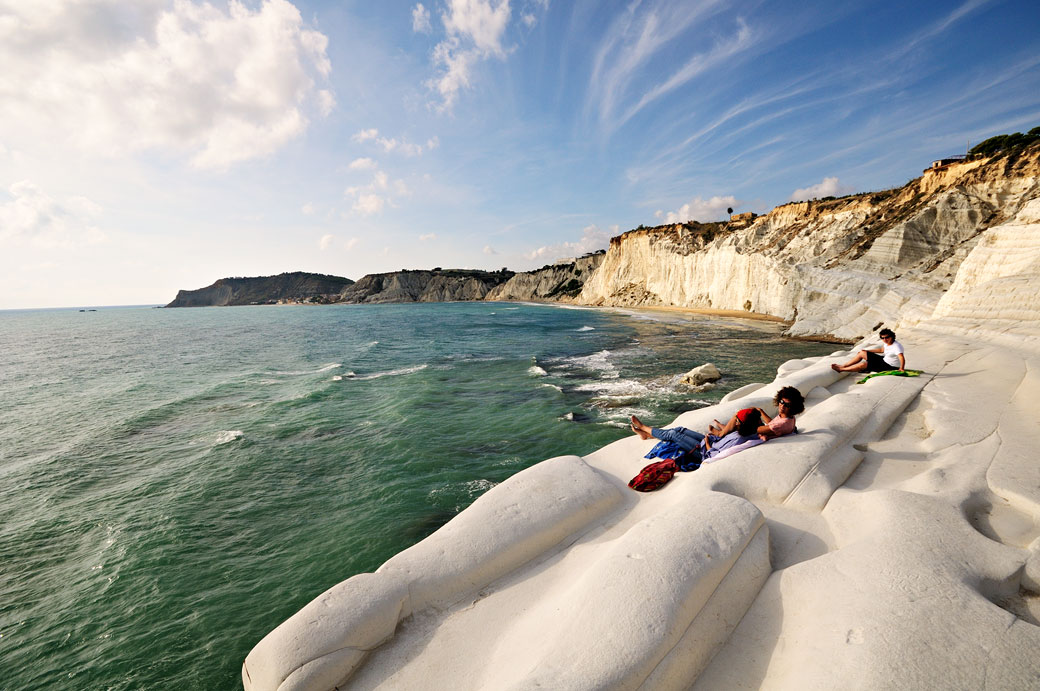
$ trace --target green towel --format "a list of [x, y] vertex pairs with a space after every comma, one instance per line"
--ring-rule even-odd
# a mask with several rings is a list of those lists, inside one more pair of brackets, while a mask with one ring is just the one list
[[912, 377], [916, 377], [923, 373], [919, 370], [886, 370], [888, 371], [875, 372], [868, 375], [855, 383], [861, 384], [874, 377], [886, 375], [893, 376]]

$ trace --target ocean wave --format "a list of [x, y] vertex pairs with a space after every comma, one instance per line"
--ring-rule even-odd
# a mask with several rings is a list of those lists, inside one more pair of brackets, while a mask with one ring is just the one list
[[220, 445], [225, 444], [240, 438], [243, 436], [243, 432], [239, 430], [227, 430], [219, 432], [216, 438], [215, 445]]
[[539, 377], [548, 375], [547, 371], [538, 365], [534, 365], [527, 369], [527, 373]]
[[466, 482], [463, 486], [464, 489], [471, 498], [474, 498], [486, 492], [496, 486], [498, 483], [485, 479], [479, 479]]
[[587, 382], [573, 386], [574, 390], [588, 392], [608, 396], [643, 397], [653, 390], [645, 383], [630, 379], [611, 379]]
[[285, 376], [297, 376], [319, 374], [337, 368], [342, 367], [342, 363], [329, 363], [315, 370], [287, 371], [274, 371], [270, 374]]
[[357, 380], [371, 380], [389, 376], [396, 376], [414, 373], [428, 368], [428, 363], [415, 366], [402, 368], [383, 372], [379, 372], [363, 375], [357, 375], [353, 378]]
[[541, 386], [553, 389], [557, 391], [558, 392], [562, 393], [563, 389], [561, 387], [554, 384], [548, 383], [542, 383]]
[[332, 377], [332, 381], [341, 381], [345, 378], [356, 378], [356, 374], [353, 370], [349, 370], [342, 375], [335, 375]]
[[586, 325], [576, 329], [576, 331], [581, 332], [585, 332], [595, 330], [595, 328], [591, 326]]
[[560, 361], [560, 365], [566, 368], [579, 368], [591, 370], [599, 372], [605, 378], [616, 378], [620, 375], [616, 366], [608, 359], [614, 354], [609, 350], [603, 350], [586, 356], [577, 356], [565, 358]]

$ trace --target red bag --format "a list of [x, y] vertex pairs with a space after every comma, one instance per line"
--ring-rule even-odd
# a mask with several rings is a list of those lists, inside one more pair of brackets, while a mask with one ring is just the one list
[[652, 463], [644, 467], [628, 484], [630, 488], [637, 491], [646, 492], [657, 490], [671, 480], [677, 470], [677, 466], [674, 459], [668, 459]]

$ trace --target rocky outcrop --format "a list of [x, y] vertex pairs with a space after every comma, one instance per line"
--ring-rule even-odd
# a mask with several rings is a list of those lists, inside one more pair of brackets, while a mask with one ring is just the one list
[[605, 252], [596, 252], [568, 262], [561, 262], [533, 271], [518, 273], [504, 283], [491, 290], [484, 299], [491, 300], [546, 301], [571, 302], [581, 293], [585, 283], [595, 272], [602, 263]]
[[291, 272], [275, 276], [223, 278], [207, 287], [195, 290], [180, 290], [175, 299], [165, 307], [231, 306], [240, 305], [276, 304], [280, 302], [304, 302], [323, 303], [335, 301], [342, 290], [353, 283], [350, 279], [336, 276], [299, 272]]
[[509, 280], [515, 274], [506, 270], [491, 272], [472, 270], [435, 270], [405, 270], [396, 272], [367, 275], [342, 291], [338, 297], [338, 302], [355, 303], [436, 302], [483, 300], [493, 288]]
[[677, 224], [635, 230], [613, 238], [601, 267], [587, 282], [575, 302], [588, 305], [643, 306], [663, 305], [758, 312], [791, 320], [790, 335], [807, 336], [829, 335], [855, 342], [882, 324], [915, 323], [930, 317], [964, 261], [991, 229], [1015, 218], [1030, 200], [1040, 195], [1040, 146], [1023, 152], [951, 165], [928, 173], [897, 190], [783, 205], [749, 224]]

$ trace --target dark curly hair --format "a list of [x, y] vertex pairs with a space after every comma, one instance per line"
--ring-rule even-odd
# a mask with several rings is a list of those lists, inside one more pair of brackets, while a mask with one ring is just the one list
[[773, 400], [774, 406], [778, 406], [781, 399], [787, 399], [791, 405], [787, 412], [791, 416], [797, 415], [804, 411], [804, 398], [800, 391], [796, 388], [791, 386], [785, 386], [778, 391]]

